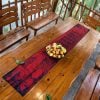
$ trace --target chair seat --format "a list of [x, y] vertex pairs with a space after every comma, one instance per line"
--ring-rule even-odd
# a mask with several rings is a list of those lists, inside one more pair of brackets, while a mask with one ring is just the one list
[[0, 41], [0, 53], [1, 53], [16, 43], [17, 43], [23, 39], [26, 38], [28, 39], [28, 37], [30, 33], [30, 32], [26, 30], [23, 28], [24, 29], [17, 31], [19, 30], [11, 31], [13, 32], [10, 31], [7, 35], [3, 37], [3, 35], [0, 37], [2, 37]]
[[59, 17], [56, 13], [52, 12], [47, 15], [45, 16], [42, 16], [32, 21], [27, 23], [27, 27], [29, 27], [33, 29], [33, 30], [37, 30], [45, 26], [55, 20], [59, 18]]

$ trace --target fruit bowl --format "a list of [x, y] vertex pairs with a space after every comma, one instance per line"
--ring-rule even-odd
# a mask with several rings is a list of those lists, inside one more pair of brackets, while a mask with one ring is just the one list
[[46, 47], [46, 51], [49, 56], [54, 58], [58, 58], [59, 59], [64, 57], [67, 52], [66, 48], [64, 48], [61, 44], [57, 43], [52, 43], [54, 44], [51, 44]]

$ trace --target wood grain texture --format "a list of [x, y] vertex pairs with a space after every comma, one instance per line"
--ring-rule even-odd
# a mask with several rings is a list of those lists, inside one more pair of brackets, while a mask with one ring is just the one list
[[99, 74], [99, 78], [97, 83], [93, 94], [91, 100], [100, 100], [100, 76]]
[[32, 21], [27, 23], [27, 27], [29, 27], [34, 30], [34, 29], [37, 30], [45, 26], [54, 21], [58, 19], [59, 16], [52, 12], [50, 13], [44, 17], [45, 16], [42, 16]]
[[0, 15], [2, 15], [0, 18], [0, 23], [1, 21], [0, 26], [0, 27], [10, 24], [14, 22], [17, 22], [16, 24], [18, 24], [18, 12], [17, 14], [18, 9], [17, 11], [17, 6], [11, 6], [13, 7], [8, 7], [1, 10], [0, 11]]
[[[14, 89], [6, 82], [3, 79], [5, 86], [6, 87], [0, 87], [0, 99], [11, 100], [45, 100], [45, 95], [47, 94], [51, 95], [53, 100], [62, 100], [62, 97], [65, 93], [66, 90], [67, 92], [69, 88], [75, 78], [76, 78], [86, 61], [89, 57], [95, 47], [97, 43], [100, 38], [100, 34], [97, 33], [100, 33], [94, 30], [95, 29], [90, 28], [90, 30], [88, 33], [75, 47], [62, 59], [48, 72], [48, 74], [43, 77], [28, 93], [23, 97]], [[50, 29], [46, 32], [39, 35], [33, 38], [33, 39], [22, 45], [18, 48], [13, 51], [12, 51], [5, 55], [0, 58], [0, 77], [1, 77], [11, 70], [16, 67], [15, 59], [21, 59], [25, 60], [26, 59], [48, 44], [51, 41], [59, 36], [70, 29], [79, 22], [73, 19], [74, 18], [69, 18], [64, 22], [62, 23], [57, 25]], [[85, 24], [79, 23], [83, 25]]]
[[[95, 87], [98, 80], [98, 78], [100, 74], [100, 72], [97, 70], [93, 69], [91, 70], [90, 70], [83, 83], [82, 84], [82, 85], [79, 90], [75, 98], [75, 100], [85, 100], [83, 99], [87, 100], [90, 100], [91, 97]], [[96, 94], [95, 93], [95, 95], [96, 95]], [[94, 98], [94, 100], [95, 100], [95, 99]]]
[[[20, 28], [23, 29], [18, 32], [14, 32], [16, 31], [14, 29], [11, 33], [11, 31], [6, 35], [1, 35], [0, 38], [0, 53], [4, 52], [6, 50], [15, 44], [24, 39], [28, 40], [28, 39], [30, 32], [23, 28], [24, 27]], [[17, 28], [16, 29], [17, 31]]]

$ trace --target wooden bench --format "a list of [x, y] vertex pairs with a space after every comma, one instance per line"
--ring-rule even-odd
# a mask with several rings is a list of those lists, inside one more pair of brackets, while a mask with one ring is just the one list
[[75, 98], [75, 100], [100, 100], [100, 71], [95, 69], [91, 69], [83, 82], [78, 92], [77, 93], [77, 94]]
[[91, 27], [95, 29], [98, 27], [100, 27], [100, 21], [97, 20], [90, 16], [87, 16], [84, 20], [84, 22], [85, 24], [90, 26]]
[[[10, 27], [11, 32], [10, 30], [7, 35], [2, 35], [4, 34], [0, 35], [0, 53], [1, 53], [16, 43], [17, 43], [23, 39], [26, 38], [26, 40], [28, 40], [29, 34], [30, 32], [26, 30], [24, 30], [26, 29], [22, 27], [18, 27], [18, 17], [17, 4], [15, 4], [15, 5], [10, 7], [10, 2], [8, 3], [9, 5], [8, 7], [1, 10], [0, 11], [0, 15], [2, 15], [0, 18], [0, 27], [2, 27], [7, 25], [11, 26]], [[11, 23], [15, 22], [16, 26], [15, 24], [16, 28], [14, 29], [12, 29], [11, 24]]]
[[[49, 24], [54, 21], [56, 21], [56, 25], [59, 17], [59, 16], [53, 12], [52, 11], [52, 7], [50, 3], [50, 0], [35, 0], [30, 2], [24, 3], [22, 1], [22, 17], [23, 15], [22, 19], [24, 19], [26, 27], [29, 28], [30, 28], [35, 31], [34, 35], [36, 35], [37, 31], [43, 27]], [[31, 17], [31, 21], [28, 20], [29, 16]], [[33, 17], [34, 15], [34, 19]]]

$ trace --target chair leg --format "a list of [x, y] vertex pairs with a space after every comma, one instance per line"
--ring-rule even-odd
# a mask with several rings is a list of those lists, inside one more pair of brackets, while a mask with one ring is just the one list
[[27, 42], [29, 38], [29, 34], [26, 38], [26, 40]]
[[57, 17], [55, 24], [57, 24], [58, 23], [58, 19]]
[[37, 29], [36, 31], [35, 29], [34, 35], [35, 37], [37, 33]]
[[26, 24], [26, 30], [28, 30], [28, 26]]
[[100, 55], [96, 58], [95, 67], [96, 68], [100, 70]]

